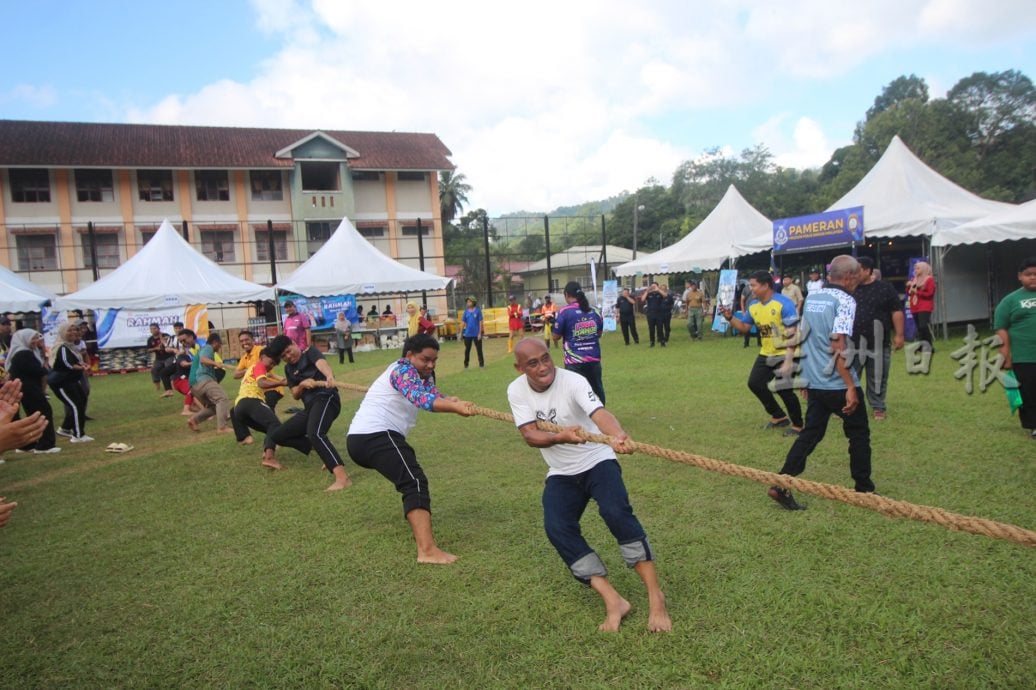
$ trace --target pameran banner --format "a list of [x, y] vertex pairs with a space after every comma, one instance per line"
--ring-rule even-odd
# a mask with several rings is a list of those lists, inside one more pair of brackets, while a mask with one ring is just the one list
[[773, 220], [773, 252], [778, 253], [787, 253], [849, 246], [863, 241], [864, 235], [863, 207], [854, 207], [822, 213], [791, 218]]

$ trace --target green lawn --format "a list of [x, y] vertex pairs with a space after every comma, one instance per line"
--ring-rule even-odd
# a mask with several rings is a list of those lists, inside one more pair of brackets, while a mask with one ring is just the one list
[[[670, 635], [649, 635], [644, 591], [593, 510], [583, 526], [634, 609], [618, 635], [597, 633], [603, 610], [595, 594], [575, 583], [543, 535], [539, 499], [546, 465], [511, 426], [490, 419], [423, 414], [410, 439], [431, 480], [436, 531], [442, 546], [462, 558], [452, 567], [418, 566], [397, 495], [384, 478], [348, 463], [354, 486], [331, 496], [318, 459], [283, 450], [284, 472], [260, 471], [257, 448], [240, 448], [229, 438], [188, 432], [177, 399], [157, 399], [144, 373], [94, 378], [89, 432], [97, 443], [71, 446], [55, 457], [7, 454], [0, 471], [0, 494], [21, 503], [0, 538], [0, 687], [426, 687], [1029, 688], [1036, 676], [1036, 550], [804, 496], [810, 510], [790, 514], [768, 499], [761, 485], [642, 455], [621, 457], [633, 504], [654, 545], [675, 628]], [[999, 388], [967, 396], [944, 343], [929, 376], [906, 376], [901, 353], [895, 357], [887, 421], [873, 426], [875, 484], [887, 496], [1036, 529], [1036, 445], [1023, 435]], [[624, 347], [618, 334], [607, 335], [603, 360], [609, 405], [634, 439], [773, 471], [778, 470], [791, 440], [760, 429], [766, 415], [744, 385], [755, 352], [731, 337], [688, 343], [683, 321], [676, 321], [670, 348]], [[504, 338], [487, 341], [487, 369], [461, 371], [461, 345], [444, 343], [438, 377], [443, 391], [507, 412], [505, 385], [515, 376]], [[845, 439], [833, 424], [803, 478], [850, 486]], [[335, 369], [345, 381], [368, 385], [395, 354], [375, 351]], [[348, 392], [332, 437], [344, 452], [344, 432], [360, 398]], [[131, 442], [137, 449], [123, 456], [103, 452], [111, 441]]]

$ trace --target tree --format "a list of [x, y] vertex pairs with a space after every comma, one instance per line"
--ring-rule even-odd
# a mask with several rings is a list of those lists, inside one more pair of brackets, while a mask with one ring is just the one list
[[980, 160], [985, 158], [989, 150], [1000, 137], [1015, 127], [1033, 124], [1036, 119], [1036, 89], [1029, 78], [1015, 69], [991, 74], [977, 72], [959, 81], [948, 93], [947, 99], [971, 117], [970, 135], [977, 145]]
[[473, 188], [466, 182], [466, 176], [462, 173], [456, 173], [452, 171], [441, 171], [439, 179], [439, 196], [442, 222], [446, 223], [451, 222], [463, 209], [468, 202], [468, 195]]
[[880, 95], [876, 97], [873, 106], [866, 113], [866, 120], [870, 120], [875, 116], [895, 105], [906, 100], [916, 100], [926, 104], [929, 98], [928, 86], [923, 79], [912, 74], [908, 76], [901, 76], [886, 85]]

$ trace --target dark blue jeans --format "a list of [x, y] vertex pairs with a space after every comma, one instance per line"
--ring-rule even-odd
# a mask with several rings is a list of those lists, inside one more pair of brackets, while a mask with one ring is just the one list
[[[598, 511], [608, 528], [619, 544], [624, 558], [630, 567], [643, 560], [653, 560], [646, 535], [630, 504], [620, 467], [616, 460], [609, 459], [578, 475], [552, 475], [547, 478], [543, 492], [544, 526], [548, 538], [569, 568], [595, 551], [583, 538], [580, 526], [580, 520], [591, 498], [598, 504]], [[585, 583], [590, 580], [573, 570], [574, 577]], [[606, 573], [593, 572], [602, 575]]]
[[605, 403], [605, 393], [603, 385], [602, 367], [600, 362], [587, 362], [583, 363], [566, 364], [564, 369], [578, 373], [587, 379], [592, 389], [599, 399], [603, 406]]
[[789, 451], [780, 473], [795, 476], [801, 474], [805, 469], [807, 459], [825, 435], [831, 414], [842, 419], [844, 434], [849, 442], [850, 471], [855, 483], [855, 490], [861, 492], [873, 492], [875, 487], [871, 479], [871, 452], [868, 417], [862, 388], [856, 387], [859, 404], [851, 415], [846, 415], [841, 411], [845, 404], [846, 390], [809, 390], [807, 407], [804, 427]]

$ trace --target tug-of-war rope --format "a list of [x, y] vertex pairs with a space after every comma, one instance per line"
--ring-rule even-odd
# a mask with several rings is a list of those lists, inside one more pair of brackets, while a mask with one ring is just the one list
[[[892, 499], [872, 493], [861, 493], [839, 486], [807, 480], [725, 462], [698, 455], [631, 440], [627, 445], [635, 451], [726, 475], [739, 477], [768, 485], [774, 485], [872, 510], [889, 517], [909, 519], [937, 524], [952, 530], [972, 533], [1009, 541], [1029, 547], [1036, 547], [1036, 532], [1013, 525], [976, 517], [958, 514], [935, 507], [915, 504], [905, 501]], [[513, 415], [474, 405], [474, 414], [513, 424]], [[609, 437], [580, 430], [580, 436], [586, 441], [608, 443]], [[336, 388], [365, 393], [368, 387], [336, 381]], [[563, 430], [561, 426], [540, 420], [536, 425], [542, 430], [556, 432]]]

